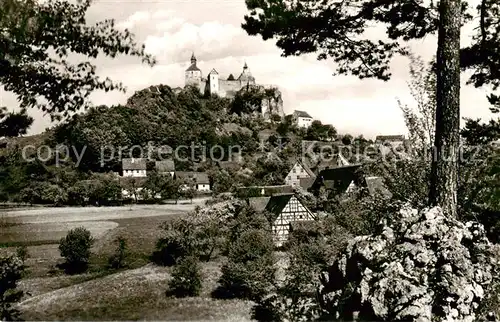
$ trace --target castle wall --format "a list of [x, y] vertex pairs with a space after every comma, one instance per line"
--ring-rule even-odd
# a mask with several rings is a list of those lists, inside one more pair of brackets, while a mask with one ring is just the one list
[[242, 82], [238, 80], [231, 81], [219, 79], [219, 96], [224, 97], [228, 97], [226, 96], [232, 97], [234, 96], [236, 92], [240, 90], [246, 84], [242, 84]]

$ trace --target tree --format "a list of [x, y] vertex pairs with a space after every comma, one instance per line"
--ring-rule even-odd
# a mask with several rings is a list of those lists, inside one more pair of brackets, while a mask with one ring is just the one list
[[26, 134], [28, 129], [32, 124], [34, 120], [32, 117], [27, 115], [25, 110], [15, 113], [13, 112], [7, 113], [5, 107], [0, 107], [0, 137], [4, 136], [9, 137], [15, 137]]
[[95, 66], [89, 61], [70, 62], [79, 55], [91, 59], [101, 56], [116, 57], [119, 53], [138, 57], [150, 65], [154, 65], [154, 59], [144, 53], [144, 46], [140, 47], [136, 44], [132, 35], [128, 30], [122, 32], [115, 29], [113, 20], [100, 21], [93, 26], [87, 25], [86, 14], [93, 1], [89, 0], [79, 1], [75, 4], [60, 0], [41, 2], [33, 0], [24, 1], [16, 0], [7, 0], [0, 3], [0, 42], [2, 46], [0, 57], [0, 83], [16, 95], [23, 109], [36, 107], [56, 118], [60, 118], [89, 105], [87, 99], [93, 90], [124, 90], [123, 84], [115, 83], [108, 78], [104, 80], [97, 76]]
[[128, 254], [127, 246], [127, 242], [125, 238], [121, 236], [118, 236], [115, 241], [117, 243], [117, 247], [114, 254], [108, 258], [108, 263], [111, 268], [115, 269], [119, 269], [125, 267], [126, 267], [126, 265], [125, 261]]
[[[408, 51], [401, 41], [418, 39], [437, 32], [438, 40], [436, 63], [436, 111], [435, 120], [436, 128], [434, 146], [436, 156], [432, 162], [432, 174], [429, 198], [431, 204], [440, 204], [450, 216], [456, 216], [458, 169], [460, 67], [475, 70], [470, 80], [475, 86], [491, 85], [496, 90], [500, 84], [500, 29], [496, 28], [500, 4], [483, 0], [477, 9], [480, 16], [478, 32], [471, 46], [460, 50], [460, 27], [473, 18], [468, 11], [467, 3], [456, 0], [440, 0], [438, 7], [419, 1], [403, 0], [389, 3], [377, 0], [328, 2], [317, 3], [303, 0], [290, 3], [284, 0], [247, 0], [246, 4], [250, 12], [245, 17], [244, 29], [251, 35], [260, 34], [264, 40], [277, 38], [276, 44], [286, 56], [318, 52], [318, 59], [332, 58], [337, 64], [337, 73], [342, 74], [352, 74], [362, 78], [376, 78], [387, 81], [390, 77], [389, 62], [397, 54], [407, 55]], [[377, 24], [387, 25], [387, 38], [372, 40], [365, 38], [367, 28]], [[490, 95], [490, 103], [499, 104], [500, 100], [497, 96]]]
[[221, 268], [222, 274], [219, 280], [219, 285], [212, 295], [217, 298], [236, 298], [252, 300], [258, 300], [263, 298], [273, 286], [275, 273], [273, 254], [273, 250], [274, 246], [270, 235], [268, 231], [256, 229], [250, 229], [243, 232], [230, 247], [229, 251], [228, 262]]
[[198, 296], [202, 288], [202, 277], [200, 272], [200, 268], [198, 258], [191, 256], [181, 259], [180, 261], [174, 268], [172, 274], [172, 279], [169, 283], [169, 290], [166, 294], [171, 294], [178, 297]]
[[69, 231], [66, 237], [61, 239], [59, 245], [60, 256], [65, 258], [66, 262], [66, 271], [70, 273], [81, 272], [86, 270], [91, 254], [91, 248], [94, 242], [94, 239], [91, 234], [90, 231], [82, 227], [78, 227]]
[[416, 102], [416, 108], [407, 105], [398, 100], [399, 106], [403, 113], [408, 130], [410, 134], [410, 139], [412, 146], [419, 149], [418, 154], [427, 153], [434, 141], [435, 127], [436, 101], [436, 74], [431, 64], [426, 65], [420, 56], [410, 54], [410, 79], [408, 86], [412, 95]]
[[0, 259], [0, 319], [3, 321], [18, 321], [20, 317], [20, 312], [13, 304], [19, 302], [25, 293], [17, 289], [18, 283], [22, 276], [25, 270], [25, 266], [22, 259], [15, 256], [2, 257]]

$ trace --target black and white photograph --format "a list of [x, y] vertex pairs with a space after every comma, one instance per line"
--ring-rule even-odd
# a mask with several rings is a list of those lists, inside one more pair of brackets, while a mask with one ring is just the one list
[[0, 0], [0, 321], [122, 321], [351, 322], [457, 322], [500, 321], [500, 0]]

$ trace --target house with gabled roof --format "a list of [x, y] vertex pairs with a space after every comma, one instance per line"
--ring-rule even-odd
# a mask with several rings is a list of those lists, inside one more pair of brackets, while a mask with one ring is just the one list
[[362, 178], [359, 172], [362, 164], [357, 164], [327, 169], [320, 171], [310, 189], [315, 195], [318, 195], [321, 188], [324, 188], [329, 195], [332, 194], [348, 193], [355, 189], [356, 187], [361, 185]]
[[200, 192], [207, 192], [211, 191], [210, 182], [208, 174], [205, 172], [180, 171], [174, 173], [174, 177], [176, 180], [180, 180], [184, 182], [179, 189], [186, 190], [190, 188], [194, 189]]
[[126, 158], [122, 159], [122, 172], [124, 177], [146, 177], [147, 175], [147, 160], [144, 158]]
[[285, 184], [294, 187], [300, 186], [300, 179], [307, 178], [312, 178], [316, 177], [312, 170], [302, 162], [300, 161], [296, 161], [292, 167], [290, 171], [285, 178]]
[[170, 160], [167, 160], [155, 161], [155, 167], [156, 171], [160, 174], [168, 174], [172, 176], [173, 178], [175, 171], [175, 166], [174, 161], [169, 159]]
[[290, 229], [290, 225], [296, 222], [306, 222], [315, 220], [315, 215], [292, 194], [280, 194], [278, 195], [273, 195], [269, 200], [266, 206], [265, 210], [269, 216], [268, 218], [271, 224], [274, 244], [278, 247], [281, 247], [288, 239]]
[[304, 111], [295, 110], [293, 114], [292, 113], [292, 118], [297, 127], [302, 128], [307, 128], [312, 124], [313, 118], [311, 115]]

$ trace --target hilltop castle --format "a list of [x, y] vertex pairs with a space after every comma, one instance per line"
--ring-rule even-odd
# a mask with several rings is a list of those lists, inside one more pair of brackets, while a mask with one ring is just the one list
[[236, 80], [231, 73], [227, 79], [220, 79], [218, 72], [214, 69], [212, 69], [205, 79], [203, 76], [202, 71], [196, 66], [197, 60], [193, 52], [191, 59], [191, 64], [185, 72], [185, 86], [189, 85], [193, 85], [199, 88], [202, 93], [216, 94], [221, 97], [234, 97], [237, 91], [248, 85], [256, 85], [254, 76], [252, 76], [246, 63], [244, 64], [242, 72]]
[[227, 79], [221, 79], [217, 71], [213, 68], [205, 79], [203, 76], [202, 71], [196, 66], [197, 60], [193, 52], [191, 59], [191, 65], [185, 70], [185, 86], [191, 85], [197, 87], [202, 94], [214, 94], [223, 97], [234, 98], [237, 92], [247, 86], [255, 86], [257, 90], [263, 93], [268, 91], [269, 95], [262, 101], [261, 112], [265, 118], [269, 119], [272, 114], [276, 114], [284, 118], [283, 101], [281, 97], [281, 93], [277, 87], [273, 85], [269, 85], [257, 84], [246, 63], [244, 65], [242, 71], [237, 80], [231, 73]]

